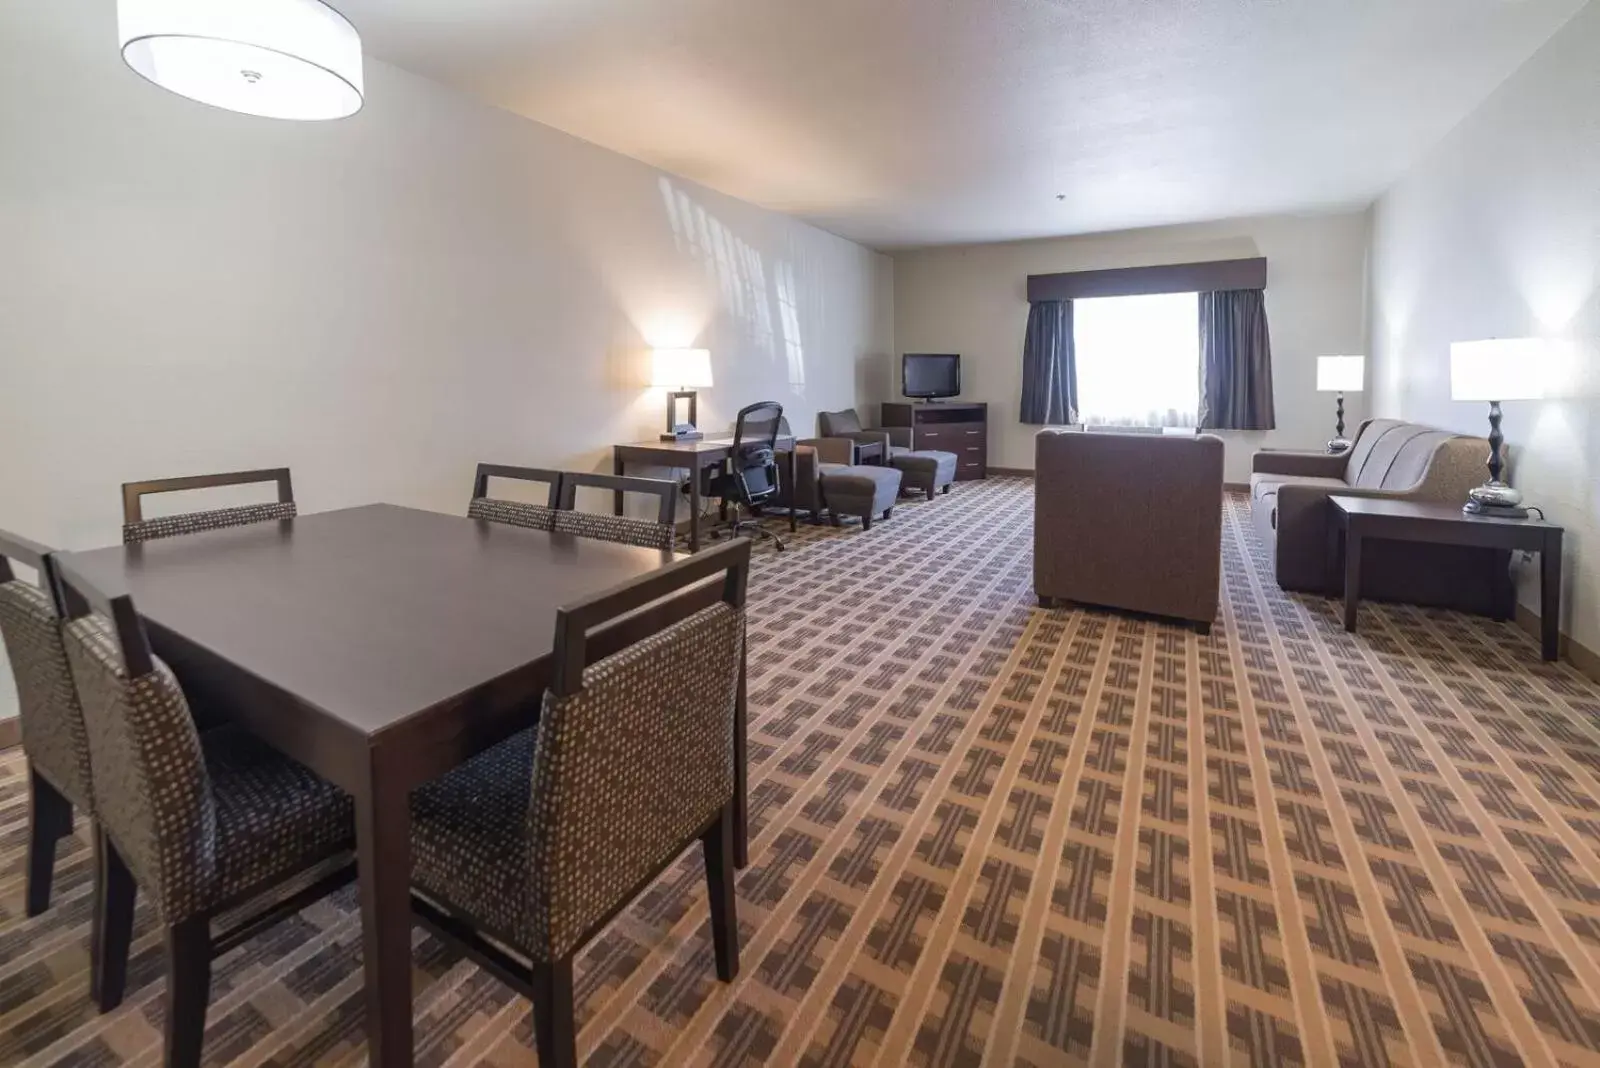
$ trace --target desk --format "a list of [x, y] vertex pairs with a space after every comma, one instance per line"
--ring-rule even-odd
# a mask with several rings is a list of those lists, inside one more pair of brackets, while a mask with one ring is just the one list
[[[650, 441], [613, 445], [613, 471], [618, 476], [625, 475], [628, 464], [685, 469], [690, 471], [690, 507], [689, 551], [694, 552], [700, 548], [700, 522], [702, 502], [701, 477], [704, 469], [723, 466], [731, 454], [733, 443], [731, 436], [717, 436], [695, 441]], [[786, 485], [794, 485], [797, 477], [795, 440], [792, 436], [780, 435], [777, 440], [777, 451], [785, 455], [788, 468]], [[623, 515], [623, 494], [615, 493], [613, 509], [615, 514]], [[797, 514], [791, 509], [789, 520], [791, 533], [798, 530]]]
[[[1359, 603], [1363, 541], [1369, 538], [1538, 552], [1541, 566], [1541, 643], [1543, 660], [1558, 660], [1562, 541], [1563, 528], [1544, 521], [1463, 514], [1458, 505], [1332, 495], [1329, 499], [1334, 511], [1334, 521], [1330, 526], [1330, 552], [1337, 558], [1337, 540], [1344, 539], [1344, 630], [1356, 632]], [[1495, 606], [1512, 603], [1509, 575], [1497, 567]]]
[[[355, 800], [370, 1064], [378, 1068], [408, 1068], [413, 1061], [409, 792], [531, 723], [551, 675], [556, 609], [663, 567], [673, 553], [385, 505], [373, 505], [68, 555], [73, 565], [97, 585], [132, 592], [157, 654], [167, 660], [198, 709], [227, 717], [348, 791]], [[596, 658], [636, 635], [604, 627], [597, 635]], [[735, 762], [742, 760], [742, 737], [735, 737]]]

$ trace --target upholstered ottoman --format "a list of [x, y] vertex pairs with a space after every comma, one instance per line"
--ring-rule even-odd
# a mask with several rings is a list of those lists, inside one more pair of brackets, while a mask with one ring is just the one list
[[941, 488], [946, 494], [955, 478], [957, 467], [957, 455], [949, 452], [928, 450], [924, 451], [897, 451], [890, 461], [891, 465], [902, 473], [906, 489], [920, 489], [929, 500]]
[[879, 466], [853, 466], [822, 464], [819, 478], [823, 502], [830, 513], [833, 524], [838, 526], [841, 514], [861, 517], [863, 530], [870, 530], [873, 516], [881, 512], [884, 519], [888, 519], [899, 493], [902, 477], [900, 470]]

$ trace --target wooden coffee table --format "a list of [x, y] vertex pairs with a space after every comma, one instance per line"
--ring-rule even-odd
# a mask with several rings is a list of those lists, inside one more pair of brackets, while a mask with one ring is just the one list
[[1363, 542], [1369, 538], [1539, 553], [1541, 565], [1541, 641], [1543, 658], [1549, 662], [1559, 658], [1559, 626], [1563, 527], [1539, 520], [1490, 517], [1464, 514], [1458, 505], [1332, 495], [1329, 499], [1334, 511], [1333, 537], [1344, 541], [1344, 622], [1346, 631], [1356, 632], [1359, 601]]

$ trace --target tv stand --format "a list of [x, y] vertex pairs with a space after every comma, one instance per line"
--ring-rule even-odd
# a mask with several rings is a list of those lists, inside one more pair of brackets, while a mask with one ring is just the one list
[[960, 481], [985, 479], [987, 471], [987, 404], [982, 402], [938, 401], [884, 402], [881, 407], [880, 426], [911, 428], [912, 449], [951, 452], [957, 456], [956, 480]]

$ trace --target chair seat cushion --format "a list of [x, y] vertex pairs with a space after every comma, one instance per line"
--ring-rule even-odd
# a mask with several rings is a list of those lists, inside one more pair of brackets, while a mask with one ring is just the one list
[[223, 727], [201, 734], [201, 748], [211, 782], [216, 816], [216, 874], [214, 903], [227, 902], [266, 883], [292, 875], [317, 860], [354, 847], [354, 811], [350, 795], [238, 727]]
[[413, 881], [426, 895], [516, 948], [529, 945], [529, 815], [535, 735], [529, 729], [491, 748], [414, 792], [411, 798]]
[[1251, 496], [1253, 501], [1263, 501], [1270, 497], [1275, 497], [1280, 487], [1285, 484], [1310, 485], [1326, 486], [1331, 489], [1349, 489], [1348, 485], [1343, 479], [1335, 478], [1274, 474], [1270, 473], [1254, 473], [1251, 477]]

